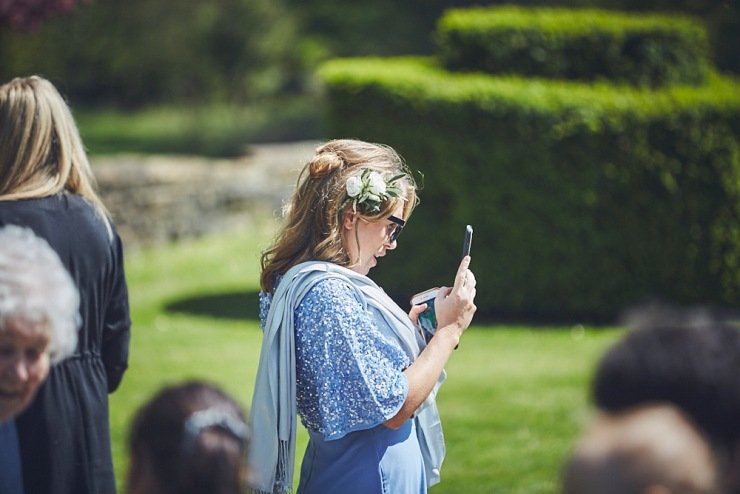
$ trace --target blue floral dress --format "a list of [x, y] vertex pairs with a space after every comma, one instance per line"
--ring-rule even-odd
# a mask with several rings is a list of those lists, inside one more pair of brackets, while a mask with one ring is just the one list
[[[315, 284], [299, 304], [295, 312], [295, 331], [297, 408], [303, 424], [309, 432], [309, 442], [304, 456], [298, 490], [299, 494], [321, 494], [347, 492], [355, 494], [417, 494], [426, 492], [426, 481], [423, 462], [413, 420], [409, 420], [398, 430], [389, 429], [383, 424], [399, 411], [408, 393], [408, 383], [403, 371], [411, 362], [398, 344], [385, 336], [378, 327], [385, 322], [371, 309], [365, 309], [356, 292], [343, 280], [328, 278]], [[271, 298], [262, 293], [260, 318], [264, 326]]]

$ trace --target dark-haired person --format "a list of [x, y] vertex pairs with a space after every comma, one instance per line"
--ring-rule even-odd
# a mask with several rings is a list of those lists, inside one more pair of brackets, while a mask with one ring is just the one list
[[708, 440], [718, 458], [723, 493], [740, 494], [740, 377], [740, 328], [718, 318], [707, 310], [656, 306], [641, 308], [631, 312], [628, 322], [630, 331], [605, 354], [598, 364], [592, 386], [593, 400], [598, 410], [613, 414], [651, 403], [667, 403], [675, 406], [691, 420]]
[[241, 494], [245, 493], [246, 469], [245, 458], [249, 435], [243, 411], [235, 400], [215, 385], [198, 381], [191, 381], [164, 387], [137, 411], [129, 436], [129, 468], [127, 478], [127, 494]]

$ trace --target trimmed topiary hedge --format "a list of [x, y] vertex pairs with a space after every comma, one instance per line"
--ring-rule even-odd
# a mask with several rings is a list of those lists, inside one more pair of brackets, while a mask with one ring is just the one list
[[602, 10], [580, 10], [545, 8], [529, 9], [514, 7], [482, 7], [450, 10], [440, 19], [436, 33], [440, 59], [445, 67], [454, 71], [482, 71], [494, 74], [516, 74], [528, 76], [591, 81], [601, 79], [653, 87], [676, 83], [700, 84], [705, 81], [710, 67], [708, 38], [702, 25], [690, 18], [665, 15], [638, 15]]
[[477, 301], [480, 316], [611, 319], [627, 306], [650, 297], [661, 297], [677, 303], [706, 303], [738, 306], [740, 292], [740, 85], [714, 75], [701, 87], [682, 86], [653, 91], [631, 87], [446, 72], [430, 59], [335, 59], [321, 68], [329, 109], [327, 121], [330, 137], [353, 137], [390, 144], [404, 156], [411, 167], [424, 173], [422, 201], [400, 239], [397, 252], [385, 258], [373, 274], [397, 301], [407, 301], [411, 294], [430, 286], [451, 283], [458, 262], [464, 224], [474, 225], [473, 265], [478, 281]]

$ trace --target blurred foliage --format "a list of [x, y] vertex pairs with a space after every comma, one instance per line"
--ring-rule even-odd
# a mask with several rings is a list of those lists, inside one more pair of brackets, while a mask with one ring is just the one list
[[740, 3], [736, 0], [597, 0], [602, 7], [621, 10], [640, 12], [648, 11], [667, 12], [679, 12], [688, 14], [702, 20], [706, 26], [713, 49], [715, 66], [722, 72], [740, 73]]
[[572, 8], [599, 8], [640, 12], [688, 13], [706, 23], [715, 56], [715, 64], [720, 70], [740, 73], [740, 3], [735, 0], [496, 0], [492, 1], [458, 0], [410, 0], [402, 2], [391, 0], [367, 0], [355, 2], [348, 2], [341, 0], [284, 0], [301, 20], [303, 35], [311, 39], [313, 44], [336, 56], [426, 54], [433, 54], [436, 50], [433, 34], [436, 23], [445, 11], [452, 8], [486, 5], [546, 6]]
[[189, 154], [214, 157], [232, 157], [244, 154], [250, 142], [278, 142], [311, 139], [317, 139], [321, 134], [320, 116], [313, 98], [298, 96], [276, 100], [264, 100], [254, 104], [240, 105], [155, 106], [129, 111], [111, 108], [75, 111], [75, 115], [87, 150], [92, 154], [109, 154], [118, 152]]
[[[312, 72], [322, 62], [338, 56], [420, 54], [436, 52], [433, 35], [437, 21], [447, 9], [481, 4], [474, 0], [367, 0], [356, 2], [333, 0], [183, 0], [168, 2], [161, 0], [0, 0], [0, 80], [33, 73], [44, 75], [60, 87], [75, 105], [133, 107], [155, 104], [250, 103], [265, 97], [298, 94], [315, 95], [318, 89]], [[684, 12], [705, 20], [720, 70], [740, 71], [740, 7], [732, 0], [520, 0], [486, 3], [580, 7], [602, 7], [627, 10]], [[33, 19], [38, 29], [18, 29], [19, 23], [11, 24], [10, 8]], [[59, 7], [74, 9], [58, 16]]]
[[[481, 4], [475, 0], [361, 0], [357, 2], [329, 0], [125, 0], [0, 0], [0, 81], [37, 73], [50, 79], [69, 100], [75, 111], [84, 111], [83, 134], [92, 152], [136, 151], [232, 155], [249, 142], [288, 139], [316, 139], [324, 136], [318, 123], [323, 104], [322, 88], [314, 72], [324, 61], [341, 56], [431, 54], [436, 52], [434, 33], [438, 20], [448, 9]], [[706, 22], [718, 68], [740, 72], [740, 8], [734, 0], [501, 0], [487, 3], [531, 6], [604, 7], [629, 10], [685, 12]]]
[[365, 0], [350, 2], [339, 0], [285, 0], [290, 9], [301, 21], [304, 35], [323, 51], [334, 56], [363, 55], [389, 55], [398, 54], [429, 53], [433, 52], [433, 40], [431, 36], [436, 22], [443, 11], [449, 8], [473, 5], [480, 2], [468, 0], [411, 0], [400, 2], [393, 0]]
[[160, 0], [97, 0], [91, 4], [79, 7], [67, 15], [50, 19], [36, 32], [12, 32], [7, 28], [0, 32], [0, 74], [4, 80], [17, 75], [40, 73], [55, 82], [73, 101], [88, 105], [114, 105], [130, 106], [167, 102], [189, 103], [212, 102], [246, 103], [268, 95], [292, 93], [303, 89], [302, 74], [306, 73], [297, 26], [293, 16], [288, 15], [280, 2], [273, 0], [181, 0], [177, 2], [164, 2]]
[[78, 2], [75, 0], [0, 0], [0, 24], [8, 24], [14, 28], [20, 30], [32, 30], [38, 28], [44, 20], [51, 16], [68, 11], [74, 8]]

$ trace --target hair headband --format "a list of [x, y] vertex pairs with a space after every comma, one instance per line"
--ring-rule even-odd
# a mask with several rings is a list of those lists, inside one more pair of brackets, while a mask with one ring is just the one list
[[203, 430], [215, 427], [224, 430], [242, 443], [245, 443], [249, 438], [249, 430], [245, 423], [231, 415], [221, 410], [211, 408], [195, 412], [188, 417], [184, 424], [184, 449], [189, 455], [195, 449], [195, 445], [200, 434]]

